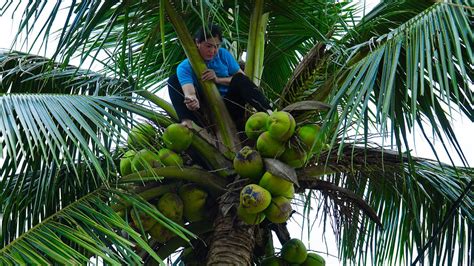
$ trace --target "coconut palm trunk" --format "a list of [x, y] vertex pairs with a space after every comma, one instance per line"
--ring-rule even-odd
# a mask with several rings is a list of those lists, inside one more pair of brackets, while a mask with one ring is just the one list
[[207, 261], [207, 265], [252, 265], [255, 242], [255, 230], [254, 226], [245, 225], [239, 222], [235, 214], [229, 213], [226, 215], [219, 213], [216, 218], [214, 224], [214, 231], [209, 249]]

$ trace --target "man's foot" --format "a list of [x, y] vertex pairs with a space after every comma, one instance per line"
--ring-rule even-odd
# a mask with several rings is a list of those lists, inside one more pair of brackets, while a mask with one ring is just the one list
[[193, 124], [192, 120], [186, 119], [184, 119], [181, 123], [182, 125], [190, 129], [193, 129]]

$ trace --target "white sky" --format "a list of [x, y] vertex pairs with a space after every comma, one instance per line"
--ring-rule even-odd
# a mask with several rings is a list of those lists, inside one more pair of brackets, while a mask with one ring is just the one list
[[[301, 229], [300, 227], [302, 223], [300, 215], [297, 214], [294, 221], [290, 223], [289, 227], [292, 237], [296, 237], [302, 239], [310, 248], [320, 252], [326, 252], [326, 245], [322, 241], [322, 225], [316, 223], [311, 233], [310, 241], [308, 242], [307, 225], [300, 236]], [[456, 133], [459, 141], [465, 152], [470, 166], [474, 165], [474, 139], [472, 135], [474, 132], [474, 125], [466, 118], [462, 119], [457, 117], [454, 124]], [[15, 36], [19, 21], [21, 17], [20, 13], [16, 14], [13, 19], [10, 12], [0, 17], [0, 49], [9, 49]], [[411, 139], [412, 145], [416, 154], [422, 157], [435, 159], [431, 154], [429, 146], [424, 140], [420, 134], [414, 134]], [[333, 256], [326, 256], [327, 265], [340, 265], [337, 259], [337, 250], [334, 237], [331, 232], [331, 228], [328, 223], [326, 235], [327, 239], [327, 252]], [[369, 1], [360, 0], [361, 3], [366, 3], [366, 13], [379, 2], [375, 0]], [[442, 161], [448, 162], [447, 156], [444, 152], [440, 152]], [[158, 95], [168, 100], [166, 89]], [[53, 51], [49, 48], [45, 56], [50, 57]], [[63, 22], [58, 20], [56, 23], [57, 28], [60, 28]], [[54, 47], [57, 42], [51, 41], [49, 45], [50, 48]], [[16, 46], [14, 49], [25, 51], [25, 48], [20, 49], [20, 46]], [[460, 160], [456, 159], [456, 164], [460, 164]], [[55, 1], [48, 1], [53, 5]], [[93, 66], [92, 67], [93, 70], [99, 70]], [[32, 53], [37, 53], [37, 50], [33, 50]], [[15, 5], [18, 1], [13, 1]], [[279, 247], [278, 242], [275, 246]], [[26, 4], [27, 0], [22, 3]], [[438, 145], [440, 147], [439, 151], [443, 149]], [[302, 210], [297, 210], [301, 213]], [[43, 22], [36, 22], [41, 24]], [[436, 143], [440, 144], [438, 140]]]

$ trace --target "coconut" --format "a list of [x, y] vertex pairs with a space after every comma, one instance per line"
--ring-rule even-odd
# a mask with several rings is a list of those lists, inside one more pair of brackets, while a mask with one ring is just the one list
[[165, 216], [176, 222], [181, 221], [183, 217], [183, 202], [179, 196], [177, 194], [173, 193], [165, 193], [159, 200], [157, 204], [157, 207], [160, 212]]
[[193, 134], [191, 130], [183, 125], [181, 124], [175, 123], [168, 126], [163, 133], [162, 139], [166, 147], [178, 153], [185, 151], [189, 147], [192, 142]]
[[132, 128], [128, 136], [127, 140], [128, 146], [135, 149], [140, 148], [147, 148], [152, 147], [155, 141], [156, 135], [157, 137], [157, 132], [153, 126], [151, 124], [147, 123], [141, 123], [143, 124], [138, 124]]
[[178, 166], [178, 167], [183, 165], [183, 161], [182, 157], [178, 154], [171, 150], [166, 148], [163, 148], [159, 150], [158, 155], [160, 159], [164, 166]]
[[265, 189], [255, 184], [246, 185], [242, 190], [240, 194], [240, 205], [244, 208], [247, 213], [254, 214], [261, 212], [266, 209], [269, 205], [271, 201], [271, 194]]
[[286, 180], [267, 171], [262, 177], [259, 183], [259, 185], [267, 190], [271, 193], [272, 197], [282, 196], [288, 198], [292, 198], [293, 196], [294, 190], [293, 183], [290, 182]]
[[308, 152], [315, 152], [320, 150], [323, 146], [324, 140], [319, 136], [320, 134], [320, 128], [318, 125], [312, 124], [307, 124], [297, 129], [297, 135], [302, 144], [303, 148]]
[[267, 113], [263, 112], [257, 112], [248, 118], [245, 125], [245, 132], [248, 138], [255, 140], [257, 139], [259, 135], [265, 131], [266, 129], [267, 120], [269, 116]]
[[162, 244], [166, 242], [171, 239], [174, 235], [171, 231], [166, 228], [161, 224], [160, 223], [156, 223], [148, 232], [153, 239]]
[[261, 212], [259, 213], [248, 213], [243, 207], [239, 205], [237, 209], [237, 214], [240, 219], [247, 224], [252, 225], [256, 225], [261, 223], [265, 218], [265, 214]]
[[326, 266], [325, 261], [323, 257], [315, 253], [308, 253], [307, 256], [306, 260], [300, 265], [302, 266]]
[[304, 166], [307, 160], [307, 155], [306, 151], [297, 144], [297, 140], [295, 142], [293, 137], [291, 142], [290, 140], [290, 147], [288, 148], [280, 155], [279, 160], [294, 168], [300, 168]]
[[290, 200], [284, 197], [280, 196], [276, 197], [273, 197], [271, 202], [268, 208], [264, 211], [265, 215], [268, 219], [270, 221], [273, 223], [282, 223], [286, 222], [289, 218], [292, 212], [292, 209]]
[[142, 211], [138, 211], [138, 217], [135, 211], [133, 211], [131, 212], [131, 216], [133, 223], [134, 227], [138, 229], [140, 228], [140, 223], [143, 228], [143, 230], [147, 231], [153, 227], [157, 221], [150, 216], [143, 212]]
[[257, 150], [258, 150], [262, 157], [271, 158], [276, 158], [280, 156], [284, 151], [285, 147], [284, 143], [274, 139], [270, 136], [269, 132], [264, 132], [258, 137], [256, 147], [257, 145]]
[[132, 171], [139, 171], [146, 170], [150, 168], [154, 168], [162, 166], [158, 155], [155, 153], [151, 151], [146, 149], [142, 149], [136, 153], [131, 162], [131, 167]]
[[134, 155], [135, 157], [136, 152], [133, 150], [128, 150], [123, 156], [120, 161], [120, 172], [122, 176], [125, 176], [132, 173], [132, 167], [131, 169], [132, 163], [131, 165]]
[[242, 177], [249, 178], [256, 182], [258, 181], [265, 171], [263, 162], [262, 158], [258, 152], [254, 150], [247, 146], [245, 146], [237, 153], [233, 161], [233, 165], [236, 172]]
[[283, 142], [289, 139], [293, 134], [295, 130], [296, 123], [293, 117], [290, 113], [283, 111], [278, 111], [280, 112], [275, 112], [270, 115], [267, 121], [267, 130], [272, 138]]
[[295, 263], [300, 264], [304, 262], [306, 260], [307, 256], [307, 250], [304, 244], [299, 239], [293, 238], [295, 239], [291, 239], [285, 243], [282, 247], [281, 252], [281, 257], [286, 261], [290, 263]]
[[203, 220], [206, 216], [205, 208], [206, 200], [207, 202], [208, 193], [196, 185], [191, 183], [189, 183], [184, 185], [179, 188], [178, 193], [183, 202], [183, 208], [184, 217], [190, 222], [194, 222]]

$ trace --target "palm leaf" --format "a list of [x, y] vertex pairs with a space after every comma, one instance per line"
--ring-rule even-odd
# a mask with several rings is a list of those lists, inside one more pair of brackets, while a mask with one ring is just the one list
[[[339, 80], [333, 90], [330, 103], [334, 106], [341, 105], [342, 113], [337, 115], [347, 118], [339, 121], [339, 127], [351, 121], [355, 121], [355, 130], [359, 131], [362, 127], [367, 134], [366, 120], [376, 122], [382, 135], [394, 135], [396, 146], [401, 150], [402, 145], [410, 149], [406, 139], [407, 132], [416, 124], [423, 125], [425, 120], [431, 124], [435, 136], [452, 144], [460, 157], [466, 163], [464, 156], [448, 121], [453, 112], [459, 111], [473, 121], [472, 96], [469, 86], [472, 81], [472, 65], [473, 59], [471, 50], [473, 39], [472, 29], [468, 24], [467, 11], [461, 6], [440, 3], [435, 5], [392, 32], [379, 38], [378, 43], [369, 55], [366, 49], [375, 44], [371, 42], [355, 47], [351, 57], [346, 61], [347, 67], [340, 71]], [[427, 141], [431, 143], [427, 133], [422, 125], [421, 129]], [[370, 116], [370, 105], [375, 106], [375, 116]], [[337, 108], [334, 108], [329, 115], [335, 117]], [[342, 137], [343, 142], [348, 131], [346, 130]], [[317, 90], [314, 98], [319, 99]], [[440, 75], [446, 72], [450, 75]], [[453, 104], [459, 107], [454, 109]], [[458, 28], [465, 29], [460, 32]]]
[[[428, 257], [425, 261], [435, 265], [445, 263], [447, 258], [454, 258], [454, 250], [469, 250], [469, 243], [465, 240], [472, 232], [468, 225], [473, 223], [472, 190], [460, 201], [458, 215], [448, 216], [454, 204], [473, 180], [474, 174], [473, 169], [463, 168], [456, 168], [420, 158], [414, 158], [416, 172], [413, 172], [407, 156], [401, 158], [397, 153], [374, 148], [370, 149], [345, 145], [342, 154], [335, 152], [321, 155], [320, 160], [327, 162], [322, 164], [315, 161], [315, 165], [304, 169], [299, 174], [299, 181], [302, 187], [313, 188], [322, 192], [321, 197], [310, 192], [310, 197], [315, 197], [319, 203], [316, 210], [326, 220], [329, 214], [327, 207], [334, 209], [331, 213], [340, 249], [340, 256], [351, 260], [352, 263], [357, 264], [398, 265], [402, 263], [409, 264], [414, 260], [413, 254], [423, 255], [420, 251], [441, 226], [444, 220], [448, 218], [443, 230], [430, 247]], [[384, 229], [380, 230], [365, 203], [376, 211]], [[464, 253], [457, 255], [456, 259], [460, 265], [468, 259]], [[327, 181], [337, 185], [337, 189], [327, 184]], [[344, 188], [351, 192], [344, 194]], [[331, 205], [324, 198], [330, 199]], [[349, 195], [352, 191], [356, 195]]]
[[[114, 265], [130, 264], [142, 264], [142, 258], [136, 254], [134, 249], [136, 245], [144, 249], [158, 262], [164, 263], [147, 243], [147, 239], [142, 239], [142, 235], [136, 231], [109, 206], [103, 201], [109, 199], [113, 196], [117, 196], [123, 201], [131, 202], [134, 207], [145, 213], [181, 237], [188, 241], [188, 236], [194, 237], [194, 235], [168, 219], [147, 202], [128, 193], [118, 190], [110, 190], [98, 189], [80, 199], [49, 217], [14, 241], [0, 250], [0, 261], [4, 264], [15, 264], [19, 263], [34, 264], [68, 263], [79, 264], [86, 264], [92, 256], [99, 256], [106, 263]], [[126, 238], [120, 234], [121, 230], [127, 234]]]
[[130, 85], [122, 80], [110, 78], [95, 72], [80, 69], [73, 66], [61, 66], [61, 64], [53, 62], [52, 59], [20, 52], [12, 51], [0, 53], [0, 73], [2, 77], [0, 84], [0, 93], [56, 93], [69, 94], [92, 95], [129, 95], [131, 90]]

